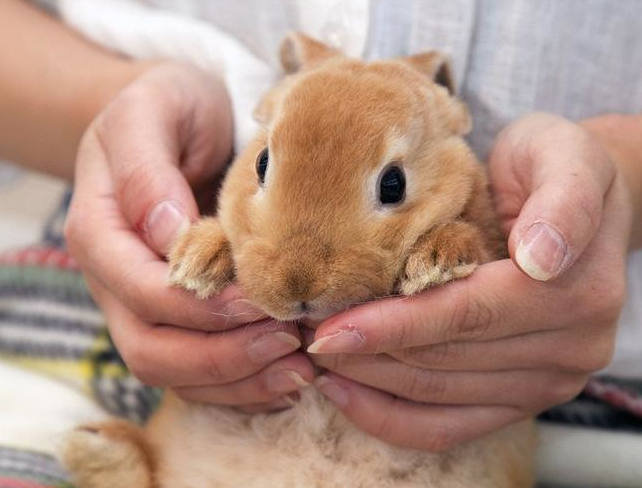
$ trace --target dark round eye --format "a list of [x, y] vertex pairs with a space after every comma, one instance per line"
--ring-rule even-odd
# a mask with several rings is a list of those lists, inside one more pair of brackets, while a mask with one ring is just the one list
[[256, 161], [256, 170], [260, 184], [264, 183], [264, 182], [269, 160], [269, 152], [266, 146], [259, 154]]
[[404, 172], [399, 166], [389, 166], [384, 169], [380, 178], [379, 191], [379, 199], [382, 204], [392, 204], [400, 202], [404, 199], [406, 183]]

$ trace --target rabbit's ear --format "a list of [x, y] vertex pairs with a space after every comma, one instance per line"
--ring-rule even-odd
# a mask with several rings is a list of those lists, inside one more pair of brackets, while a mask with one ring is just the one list
[[406, 63], [423, 73], [436, 83], [447, 88], [449, 93], [453, 95], [455, 91], [455, 85], [449, 60], [447, 56], [442, 53], [435, 51], [429, 51], [401, 58], [401, 61]]
[[471, 131], [471, 120], [469, 112], [465, 104], [455, 98], [455, 85], [449, 60], [447, 56], [442, 53], [435, 51], [429, 51], [410, 56], [404, 57], [398, 60], [411, 66], [422, 73], [435, 83], [446, 88], [449, 94], [444, 91], [436, 96], [442, 108], [443, 119], [450, 131], [463, 136]]
[[295, 32], [289, 34], [284, 40], [281, 45], [279, 54], [282, 66], [287, 74], [291, 74], [310, 66], [340, 54], [335, 50], [316, 40], [301, 33]]

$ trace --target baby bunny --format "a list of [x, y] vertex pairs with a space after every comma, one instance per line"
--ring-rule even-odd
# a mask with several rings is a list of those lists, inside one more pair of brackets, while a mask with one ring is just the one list
[[[202, 299], [216, 293], [232, 281], [237, 281], [251, 300], [266, 313], [280, 320], [321, 319], [354, 303], [398, 293], [408, 295], [471, 274], [476, 265], [504, 256], [506, 250], [492, 210], [485, 172], [463, 139], [471, 124], [465, 105], [452, 96], [453, 86], [448, 64], [442, 54], [430, 52], [399, 59], [367, 63], [347, 58], [320, 43], [297, 33], [285, 39], [280, 54], [287, 76], [263, 98], [255, 114], [265, 127], [231, 165], [220, 194], [218, 214], [193, 224], [178, 241], [170, 255], [171, 283], [193, 291]], [[225, 407], [186, 404], [168, 391], [160, 408], [143, 430], [119, 420], [80, 428], [70, 435], [63, 458], [81, 488], [525, 488], [532, 486], [534, 431], [532, 422], [523, 422], [444, 453], [430, 453], [390, 446], [359, 431], [313, 388], [306, 388], [295, 406], [279, 413], [250, 415]]]

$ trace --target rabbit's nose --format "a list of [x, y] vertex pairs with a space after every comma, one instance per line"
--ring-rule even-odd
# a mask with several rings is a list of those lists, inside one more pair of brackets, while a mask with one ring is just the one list
[[304, 305], [318, 296], [323, 291], [313, 276], [309, 273], [302, 271], [291, 271], [286, 276], [286, 286], [292, 300], [297, 302], [301, 302]]

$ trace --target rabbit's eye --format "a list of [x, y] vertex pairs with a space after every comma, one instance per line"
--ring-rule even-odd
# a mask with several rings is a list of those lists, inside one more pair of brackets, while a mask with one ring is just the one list
[[269, 152], [266, 146], [259, 154], [256, 161], [256, 170], [258, 177], [260, 183], [263, 184], [264, 182], [269, 160]]
[[379, 191], [379, 199], [382, 204], [392, 204], [401, 202], [404, 199], [406, 183], [404, 172], [399, 166], [393, 165], [385, 168], [380, 176]]

